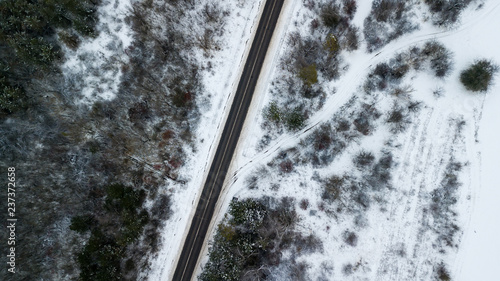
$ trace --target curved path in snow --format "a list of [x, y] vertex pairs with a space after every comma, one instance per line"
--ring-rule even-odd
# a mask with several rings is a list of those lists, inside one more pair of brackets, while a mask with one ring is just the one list
[[232, 182], [236, 180], [240, 174], [244, 174], [259, 164], [269, 162], [282, 150], [296, 146], [299, 142], [310, 130], [315, 128], [323, 122], [329, 120], [338, 109], [347, 102], [358, 89], [371, 68], [379, 63], [387, 61], [397, 53], [405, 50], [411, 46], [431, 40], [443, 38], [459, 34], [469, 29], [480, 22], [487, 20], [490, 17], [495, 16], [495, 12], [500, 8], [500, 3], [496, 3], [488, 9], [483, 8], [471, 18], [467, 18], [464, 23], [451, 30], [439, 31], [436, 27], [430, 26], [405, 35], [391, 42], [380, 49], [376, 52], [369, 54], [362, 48], [348, 55], [350, 63], [348, 71], [339, 80], [333, 83], [330, 88], [335, 88], [336, 92], [333, 96], [329, 97], [321, 110], [308, 119], [306, 126], [302, 129], [292, 134], [288, 133], [282, 135], [275, 140], [262, 152], [258, 153], [239, 166], [232, 176]]

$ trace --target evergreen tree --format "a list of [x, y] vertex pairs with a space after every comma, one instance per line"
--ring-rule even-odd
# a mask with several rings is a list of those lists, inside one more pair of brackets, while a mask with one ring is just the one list
[[476, 92], [481, 91], [487, 91], [488, 88], [492, 81], [493, 75], [498, 71], [498, 67], [494, 65], [491, 61], [485, 60], [477, 61], [467, 69], [462, 72], [460, 76], [460, 80], [467, 90]]

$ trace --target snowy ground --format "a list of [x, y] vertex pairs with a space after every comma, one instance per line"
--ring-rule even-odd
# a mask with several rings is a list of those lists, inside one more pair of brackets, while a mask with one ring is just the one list
[[[500, 158], [497, 142], [500, 133], [496, 124], [500, 117], [496, 109], [500, 104], [498, 81], [486, 94], [474, 94], [466, 91], [459, 81], [459, 73], [477, 58], [486, 58], [500, 64], [499, 41], [494, 35], [500, 24], [500, 4], [495, 1], [487, 1], [479, 10], [475, 3], [465, 11], [459, 24], [451, 30], [438, 29], [426, 21], [426, 6], [420, 5], [416, 12], [421, 21], [419, 30], [395, 40], [373, 54], [367, 54], [363, 44], [358, 51], [347, 55], [348, 69], [339, 80], [325, 85], [329, 89], [336, 89], [336, 93], [328, 97], [323, 108], [310, 117], [305, 128], [295, 133], [286, 133], [273, 140], [262, 152], [256, 148], [264, 133], [261, 128], [263, 108], [270, 99], [269, 83], [278, 72], [276, 59], [268, 61], [255, 101], [248, 116], [233, 165], [233, 172], [227, 182], [226, 192], [221, 198], [217, 222], [222, 219], [233, 196], [241, 198], [267, 195], [279, 197], [286, 196], [309, 200], [311, 207], [301, 212], [300, 229], [306, 234], [313, 233], [324, 242], [324, 251], [301, 257], [311, 266], [308, 271], [311, 277], [318, 277], [322, 275], [321, 263], [333, 268], [327, 275], [334, 279], [363, 280], [430, 280], [437, 265], [443, 262], [454, 280], [496, 280], [495, 267], [499, 261], [500, 244], [495, 236], [500, 227], [496, 219], [500, 214], [498, 180], [494, 174]], [[262, 168], [275, 159], [285, 149], [296, 147], [319, 125], [330, 120], [352, 96], [361, 92], [360, 87], [373, 67], [416, 44], [421, 44], [432, 39], [438, 40], [453, 52], [454, 67], [452, 73], [445, 79], [434, 78], [429, 71], [411, 72], [402, 84], [411, 86], [411, 98], [424, 103], [422, 109], [411, 118], [412, 123], [404, 133], [392, 136], [380, 121], [374, 133], [349, 146], [344, 154], [327, 167], [317, 168], [307, 165], [297, 167], [292, 173], [284, 175], [269, 167], [267, 174], [262, 172]], [[391, 188], [365, 213], [361, 223], [349, 215], [333, 218], [320, 210], [321, 190], [320, 183], [314, 179], [353, 170], [350, 158], [361, 149], [371, 150], [379, 157], [381, 151], [389, 149], [394, 157], [395, 165], [392, 173]], [[439, 188], [447, 165], [452, 159], [464, 165], [458, 175], [461, 185], [456, 194], [458, 201], [452, 208], [459, 214], [455, 221], [460, 228], [457, 237], [458, 247], [441, 248], [435, 245], [436, 233], [428, 228], [434, 221], [428, 212], [432, 191]], [[300, 21], [304, 14], [301, 1], [288, 1], [290, 11], [282, 22]], [[361, 28], [363, 20], [370, 11], [370, 1], [358, 1], [358, 11], [353, 22]], [[341, 237], [345, 230], [355, 231], [358, 237], [357, 247], [346, 245]], [[248, 190], [245, 179], [256, 172], [259, 177], [259, 190]], [[392, 104], [392, 98], [380, 94], [377, 101], [383, 109]], [[279, 34], [284, 37], [298, 27], [290, 24]], [[443, 95], [437, 98], [432, 92], [438, 88], [442, 89]], [[283, 39], [276, 39], [276, 48], [282, 50]], [[461, 120], [466, 121], [461, 130], [457, 131], [457, 123]], [[343, 269], [350, 264], [352, 270], [347, 276]], [[281, 186], [277, 191], [272, 185]]]
[[99, 37], [84, 39], [80, 47], [75, 51], [65, 47], [65, 52], [67, 59], [62, 67], [63, 72], [66, 76], [67, 86], [76, 90], [75, 92], [81, 92], [83, 96], [75, 98], [86, 104], [91, 105], [98, 100], [110, 100], [116, 97], [122, 74], [121, 70], [121, 66], [129, 60], [125, 50], [130, 46], [133, 39], [131, 30], [129, 25], [125, 23], [125, 19], [129, 14], [131, 6], [130, 1], [106, 0], [100, 5], [98, 11], [100, 21], [96, 28], [99, 30]]
[[500, 214], [500, 205], [498, 201], [500, 197], [500, 181], [497, 170], [500, 165], [500, 150], [498, 147], [498, 140], [500, 136], [500, 129], [498, 122], [500, 115], [497, 109], [500, 104], [500, 98], [496, 93], [500, 92], [497, 85], [494, 92], [486, 98], [478, 133], [479, 139], [477, 160], [480, 167], [480, 171], [479, 175], [480, 181], [476, 188], [475, 200], [469, 226], [464, 236], [464, 241], [463, 248], [459, 256], [459, 261], [456, 265], [457, 276], [457, 280], [497, 280], [498, 273], [497, 268], [500, 258], [500, 242], [498, 238], [498, 233], [500, 233], [500, 225], [497, 218]]

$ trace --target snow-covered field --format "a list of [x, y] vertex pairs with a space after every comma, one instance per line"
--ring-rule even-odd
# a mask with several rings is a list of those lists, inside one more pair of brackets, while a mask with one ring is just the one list
[[[499, 163], [500, 150], [496, 144], [500, 133], [496, 124], [500, 117], [496, 108], [500, 106], [499, 83], [494, 84], [487, 93], [469, 93], [459, 81], [460, 72], [478, 58], [486, 58], [500, 64], [500, 40], [494, 35], [500, 24], [500, 4], [495, 1], [485, 1], [484, 5], [473, 4], [465, 10], [459, 23], [451, 29], [440, 29], [430, 24], [427, 8], [422, 4], [415, 6], [415, 16], [419, 21], [420, 28], [393, 41], [372, 54], [367, 53], [363, 43], [357, 51], [344, 55], [348, 69], [338, 80], [325, 83], [324, 87], [335, 93], [328, 96], [323, 107], [311, 115], [304, 129], [293, 133], [284, 133], [269, 143], [263, 150], [259, 149], [259, 143], [265, 133], [261, 126], [263, 121], [262, 110], [272, 98], [270, 82], [280, 74], [277, 58], [268, 59], [253, 105], [249, 113], [232, 168], [233, 173], [226, 183], [226, 192], [220, 199], [217, 222], [222, 219], [232, 198], [259, 197], [265, 195], [278, 197], [289, 196], [295, 197], [297, 203], [304, 198], [310, 202], [308, 210], [297, 209], [301, 217], [298, 229], [307, 234], [312, 233], [323, 241], [323, 251], [299, 257], [310, 266], [308, 273], [313, 281], [326, 274], [332, 280], [431, 280], [440, 266], [444, 266], [454, 280], [497, 280], [495, 265], [499, 262], [500, 244], [495, 236], [500, 227], [497, 218], [500, 214], [498, 180], [494, 172]], [[349, 144], [346, 149], [329, 164], [321, 168], [307, 163], [295, 166], [291, 173], [280, 172], [276, 164], [284, 157], [301, 157], [294, 155], [283, 156], [283, 151], [291, 148], [306, 149], [308, 136], [322, 124], [335, 121], [334, 116], [348, 116], [360, 108], [358, 102], [350, 107], [343, 107], [354, 96], [363, 102], [375, 104], [382, 114], [371, 134]], [[369, 193], [375, 198], [365, 212], [346, 212], [333, 216], [321, 199], [323, 181], [317, 179], [348, 173], [359, 180], [364, 175], [352, 163], [352, 157], [361, 150], [372, 151], [376, 160], [390, 151], [393, 161], [390, 181], [386, 190]], [[453, 53], [453, 71], [443, 79], [434, 77], [430, 70], [410, 71], [399, 85], [409, 85], [407, 96], [395, 97], [382, 92], [365, 96], [362, 87], [365, 79], [377, 64], [388, 61], [397, 54], [430, 40], [438, 40]], [[307, 11], [300, 1], [287, 1], [289, 12], [285, 13], [281, 23], [299, 23], [280, 25], [271, 53], [281, 57], [286, 50], [286, 36], [297, 29], [309, 29]], [[404, 132], [396, 134], [390, 132], [383, 120], [394, 101], [403, 104], [409, 99], [421, 102], [421, 109], [408, 118], [411, 122]], [[446, 211], [444, 218], [435, 217], [432, 203], [436, 194], [450, 174], [449, 163], [461, 163], [461, 169], [456, 172], [460, 186], [451, 195], [457, 199]], [[353, 21], [359, 28], [370, 11], [371, 1], [358, 1], [358, 11]], [[438, 236], [450, 225], [457, 225], [458, 229], [448, 247]], [[342, 234], [347, 232], [355, 233], [357, 238], [353, 246], [345, 242]], [[248, 189], [248, 177], [258, 175], [258, 189]], [[442, 95], [433, 94], [439, 88]]]

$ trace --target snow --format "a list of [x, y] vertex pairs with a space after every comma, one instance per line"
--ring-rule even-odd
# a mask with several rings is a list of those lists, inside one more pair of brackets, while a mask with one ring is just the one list
[[497, 123], [500, 118], [498, 110], [498, 106], [500, 106], [500, 96], [498, 96], [500, 89], [497, 84], [486, 98], [479, 131], [479, 151], [477, 157], [481, 168], [480, 175], [480, 182], [478, 186], [475, 200], [473, 213], [471, 215], [471, 222], [467, 231], [462, 252], [462, 259], [458, 266], [457, 270], [460, 270], [457, 280], [482, 280], [489, 281], [498, 280], [498, 266], [500, 259], [500, 241], [497, 234], [500, 233], [500, 225], [498, 219], [500, 212], [500, 205], [498, 201], [500, 197], [500, 180], [498, 176], [498, 167], [500, 167], [500, 150], [498, 146], [498, 140], [500, 137], [500, 128]]
[[[438, 29], [427, 22], [420, 22], [420, 29], [391, 42], [374, 54], [366, 53], [364, 44], [359, 50], [345, 55], [350, 68], [337, 81], [325, 83], [324, 88], [337, 91], [328, 97], [323, 108], [310, 117], [304, 129], [294, 133], [283, 133], [262, 151], [258, 150], [258, 144], [264, 133], [261, 128], [263, 108], [270, 99], [269, 84], [279, 74], [278, 59], [286, 49], [283, 38], [298, 28], [305, 32], [308, 25], [280, 25], [277, 29], [279, 36], [271, 50], [271, 59], [267, 59], [252, 106], [247, 118], [231, 171], [216, 211], [218, 221], [222, 220], [232, 197], [287, 196], [295, 197], [297, 202], [306, 197], [312, 205], [306, 212], [297, 208], [302, 218], [298, 228], [306, 234], [313, 233], [324, 242], [324, 251], [299, 258], [312, 265], [308, 271], [312, 278], [320, 276], [321, 264], [333, 265], [332, 276], [349, 280], [430, 280], [434, 269], [442, 260], [453, 278], [459, 280], [496, 280], [495, 267], [499, 261], [500, 244], [496, 238], [500, 225], [497, 219], [500, 214], [498, 180], [495, 174], [500, 152], [497, 143], [500, 132], [497, 125], [499, 118], [496, 108], [500, 105], [498, 82], [486, 93], [471, 93], [465, 90], [458, 79], [460, 72], [478, 58], [486, 58], [500, 64], [499, 39], [492, 35], [500, 24], [500, 4], [495, 1], [486, 1], [482, 8], [476, 10], [477, 4], [473, 4], [463, 13], [460, 24], [449, 30]], [[411, 96], [425, 105], [412, 119], [412, 123], [407, 131], [393, 138], [380, 121], [374, 134], [348, 147], [342, 156], [326, 168], [314, 168], [309, 165], [299, 166], [290, 174], [282, 175], [274, 167], [262, 174], [262, 170], [282, 151], [297, 146], [318, 125], [330, 120], [354, 94], [360, 93], [360, 87], [369, 71], [378, 63], [387, 61], [396, 54], [416, 44], [422, 44], [434, 38], [453, 51], [454, 69], [445, 80], [433, 77], [429, 71], [410, 72], [402, 84], [412, 86]], [[317, 203], [321, 200], [321, 187], [315, 175], [323, 177], [353, 170], [350, 157], [361, 149], [373, 151], [378, 157], [380, 150], [391, 148], [396, 165], [393, 171], [391, 185], [396, 188], [383, 194], [383, 203], [375, 203], [365, 214], [367, 226], [359, 226], [353, 223], [354, 218], [347, 215], [335, 219], [320, 211]], [[436, 238], [435, 233], [425, 227], [433, 222], [432, 216], [427, 213], [431, 192], [440, 186], [446, 166], [453, 159], [465, 165], [459, 174], [461, 185], [456, 194], [458, 201], [453, 207], [458, 213], [456, 220], [461, 229], [458, 235], [458, 248], [445, 248], [445, 253], [439, 253], [433, 244]], [[289, 1], [283, 22], [301, 22], [308, 13], [299, 1]], [[371, 5], [370, 1], [358, 1], [359, 6], [353, 23], [361, 27]], [[343, 243], [341, 234], [346, 230], [354, 230], [359, 236], [358, 245], [354, 248]], [[247, 190], [245, 180], [252, 174], [259, 175], [259, 190]], [[342, 267], [348, 263], [359, 264], [359, 270], [349, 276], [343, 276]], [[380, 94], [377, 103], [386, 110], [392, 98]], [[426, 19], [426, 9], [419, 5], [417, 11], [419, 19]], [[438, 88], [443, 89], [443, 97], [436, 97], [431, 93]], [[456, 125], [461, 120], [467, 122], [459, 132]], [[270, 187], [277, 184], [281, 187], [277, 190]], [[318, 211], [310, 216], [310, 210]]]
[[371, 11], [372, 3], [372, 1], [357, 1], [357, 10], [355, 15], [352, 21], [356, 26], [362, 30], [364, 23], [365, 18], [368, 17]]
[[96, 38], [84, 38], [81, 43], [80, 47], [75, 51], [65, 48], [66, 60], [62, 67], [63, 72], [68, 82], [68, 87], [80, 90], [83, 96], [75, 98], [82, 103], [91, 106], [97, 101], [114, 99], [118, 93], [121, 75], [121, 65], [127, 63], [128, 58], [125, 52], [132, 42], [132, 32], [130, 26], [125, 23], [125, 19], [130, 13], [131, 4], [129, 0], [107, 0], [100, 5], [98, 11], [98, 16], [100, 20], [96, 28], [99, 34]]
[[[498, 73], [494, 84], [483, 99], [482, 107], [477, 121], [478, 131], [478, 143], [476, 147], [476, 154], [471, 155], [480, 172], [476, 175], [474, 207], [470, 216], [470, 224], [466, 230], [465, 237], [456, 267], [457, 273], [457, 280], [484, 280], [488, 281], [498, 280], [498, 272], [497, 268], [500, 261], [500, 242], [498, 238], [500, 231], [500, 224], [498, 218], [500, 214], [500, 205], [498, 201], [500, 197], [500, 180], [498, 176], [498, 167], [500, 167], [500, 150], [498, 143], [500, 136], [500, 128], [498, 124], [500, 117], [498, 109], [500, 105], [500, 87]], [[460, 37], [467, 43], [461, 44], [457, 41], [457, 52], [462, 52], [463, 59], [468, 65], [477, 57], [492, 59], [495, 63], [500, 64], [500, 55], [498, 48], [500, 41], [497, 37], [492, 36], [500, 24], [500, 4], [495, 1], [487, 1], [482, 9], [483, 14], [480, 19], [475, 21], [473, 26]]]

